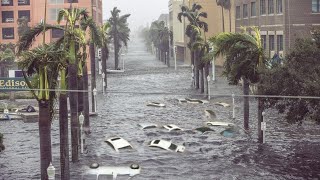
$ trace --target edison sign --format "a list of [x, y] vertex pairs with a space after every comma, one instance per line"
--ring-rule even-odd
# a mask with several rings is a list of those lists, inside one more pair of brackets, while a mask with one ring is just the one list
[[28, 89], [27, 83], [26, 83], [24, 78], [4, 78], [0, 77], [0, 91], [15, 91], [24, 90]]

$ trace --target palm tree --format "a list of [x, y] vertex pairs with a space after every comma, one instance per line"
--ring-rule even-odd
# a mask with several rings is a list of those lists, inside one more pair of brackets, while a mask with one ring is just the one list
[[[53, 103], [56, 96], [55, 91], [49, 91], [49, 89], [55, 89], [57, 84], [57, 80], [59, 69], [59, 61], [56, 60], [62, 59], [64, 55], [63, 50], [57, 49], [55, 45], [52, 44], [48, 45], [44, 45], [40, 46], [28, 51], [24, 51], [18, 54], [19, 57], [18, 66], [23, 70], [25, 79], [30, 89], [39, 89], [37, 92], [31, 91], [35, 98], [38, 102], [39, 108], [39, 124], [40, 146], [41, 170], [41, 179], [43, 180], [47, 179], [47, 169], [49, 165], [52, 160], [51, 145], [51, 123], [54, 112], [53, 107]], [[39, 78], [33, 78], [35, 82], [31, 83], [27, 78], [33, 76]], [[37, 87], [36, 87], [32, 84], [37, 84]]]
[[84, 20], [88, 19], [88, 12], [84, 9], [79, 9], [75, 8], [73, 9], [63, 9], [59, 11], [58, 17], [57, 21], [59, 25], [63, 19], [66, 19], [67, 23], [65, 27], [65, 36], [67, 43], [66, 42], [68, 53], [68, 86], [70, 90], [69, 94], [71, 117], [71, 132], [72, 154], [72, 161], [77, 163], [79, 154], [78, 150], [79, 140], [79, 129], [80, 127], [78, 119], [78, 94], [76, 91], [78, 88], [77, 75], [82, 73], [82, 63], [79, 63], [77, 56], [78, 44], [79, 38], [81, 42], [83, 35], [83, 31], [76, 26], [84, 19]]
[[105, 75], [106, 76], [104, 80], [105, 80], [105, 85], [104, 87], [106, 91], [107, 85], [107, 71], [106, 62], [109, 56], [109, 50], [108, 46], [109, 40], [109, 36], [110, 24], [107, 22], [101, 26], [99, 30], [100, 30], [101, 40], [101, 50], [102, 58], [101, 56], [102, 66], [102, 71]]
[[0, 52], [0, 73], [1, 71], [0, 76], [2, 77], [6, 77], [8, 73], [7, 72], [8, 67], [12, 66], [14, 63], [15, 56], [14, 52], [10, 48], [6, 48], [3, 52]]
[[224, 9], [228, 9], [229, 11], [229, 21], [230, 33], [231, 31], [231, 4], [230, 0], [216, 0], [217, 5], [220, 6], [221, 6], [222, 18], [222, 22], [223, 32], [225, 32], [225, 25], [224, 21], [225, 23], [224, 16]]
[[119, 61], [119, 55], [120, 49], [122, 46], [122, 44], [127, 47], [127, 43], [130, 39], [129, 38], [130, 28], [129, 30], [128, 25], [127, 20], [130, 15], [131, 14], [127, 14], [120, 16], [120, 13], [121, 11], [115, 7], [114, 8], [111, 12], [111, 18], [107, 21], [109, 22], [111, 26], [110, 35], [111, 41], [112, 39], [114, 44], [115, 62], [115, 69], [118, 69]]
[[189, 23], [186, 27], [186, 34], [189, 38], [188, 48], [190, 49], [191, 55], [191, 62], [194, 67], [195, 67], [194, 71], [196, 83], [196, 88], [199, 89], [199, 53], [197, 50], [193, 51], [192, 45], [196, 38], [198, 32], [194, 30], [201, 30], [201, 28], [204, 32], [208, 32], [208, 24], [200, 19], [201, 18], [207, 18], [207, 13], [205, 12], [199, 12], [202, 8], [202, 6], [198, 4], [194, 3], [191, 9], [190, 9], [186, 6], [181, 6], [181, 11], [178, 15], [178, 19], [181, 23], [182, 21], [182, 17], [184, 17], [188, 19]]
[[[249, 128], [249, 100], [247, 95], [249, 95], [249, 87], [250, 83], [257, 83], [259, 80], [259, 69], [264, 68], [265, 60], [264, 52], [263, 47], [261, 42], [260, 31], [256, 28], [253, 27], [254, 37], [247, 32], [241, 33], [231, 33], [229, 32], [221, 33], [215, 37], [210, 39], [211, 42], [213, 42], [215, 47], [214, 52], [214, 56], [224, 55], [226, 56], [226, 60], [224, 64], [225, 69], [224, 73], [227, 77], [230, 84], [237, 84], [243, 78], [243, 92], [245, 96], [244, 99], [244, 127], [247, 131]], [[259, 112], [259, 117], [262, 112], [263, 111]]]

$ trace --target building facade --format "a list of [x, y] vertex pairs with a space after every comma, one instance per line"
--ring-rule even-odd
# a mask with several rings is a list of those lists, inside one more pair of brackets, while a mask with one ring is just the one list
[[235, 2], [236, 20], [236, 32], [241, 32], [241, 26], [257, 26], [261, 31], [261, 36], [266, 55], [271, 58], [276, 54], [283, 57], [293, 46], [295, 42], [295, 39], [305, 37], [310, 37], [311, 33], [310, 33], [313, 28], [320, 28], [320, 0], [238, 0]]
[[[173, 32], [173, 39], [174, 43], [177, 47], [177, 60], [184, 61], [185, 64], [191, 64], [190, 50], [187, 48], [188, 38], [185, 34], [186, 27], [189, 23], [187, 19], [182, 18], [182, 23], [178, 21], [177, 16], [181, 11], [181, 5], [188, 6], [190, 10], [194, 3], [200, 4], [202, 7], [201, 12], [206, 12], [208, 17], [201, 20], [205, 21], [208, 25], [208, 32], [204, 34], [207, 39], [222, 32], [223, 32], [223, 18], [224, 22], [225, 32], [235, 32], [235, 15], [233, 5], [233, 0], [231, 3], [230, 9], [225, 9], [222, 12], [222, 7], [218, 6], [215, 0], [170, 0], [169, 5], [169, 20], [170, 28]], [[222, 57], [215, 60], [217, 66], [223, 66], [223, 61]]]
[[[16, 44], [19, 38], [18, 31], [18, 26], [17, 22], [18, 18], [26, 17], [29, 22], [28, 24], [31, 28], [41, 22], [44, 18], [45, 10], [45, 0], [1, 0], [0, 9], [1, 13], [0, 14], [0, 29], [0, 43], [11, 43]], [[102, 24], [102, 0], [73, 0], [74, 3], [71, 6], [81, 8], [86, 8], [91, 15], [93, 9], [93, 17], [97, 24], [100, 25]], [[70, 7], [70, 0], [47, 0], [47, 24], [57, 24], [57, 16], [60, 9], [66, 9]], [[46, 42], [50, 42], [61, 35], [61, 32], [57, 31], [51, 31], [46, 33]], [[35, 44], [36, 44], [40, 41], [37, 40]]]

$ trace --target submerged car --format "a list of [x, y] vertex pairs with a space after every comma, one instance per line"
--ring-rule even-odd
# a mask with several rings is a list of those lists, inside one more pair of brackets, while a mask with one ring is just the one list
[[137, 164], [132, 164], [132, 165], [128, 167], [124, 166], [98, 166], [97, 168], [93, 168], [86, 170], [83, 176], [92, 175], [96, 175], [96, 179], [99, 179], [99, 176], [102, 175], [109, 175], [113, 178], [111, 179], [116, 179], [118, 175], [128, 175], [131, 177], [138, 175], [141, 171], [141, 167]]
[[232, 123], [224, 122], [212, 121], [210, 122], [206, 122], [206, 125], [211, 126], [218, 126], [231, 127], [236, 126]]
[[143, 129], [157, 128], [159, 126], [157, 124], [151, 123], [139, 123], [138, 126], [139, 126]]
[[120, 137], [114, 137], [110, 138], [104, 141], [106, 142], [114, 148], [116, 152], [119, 152], [119, 149], [130, 148], [128, 149], [133, 149], [132, 145], [127, 141], [124, 139]]
[[173, 124], [169, 124], [167, 125], [162, 126], [165, 127], [163, 128], [170, 130], [168, 131], [177, 130], [181, 130], [182, 132], [183, 129]]
[[213, 104], [221, 106], [226, 107], [230, 107], [230, 104], [222, 102], [217, 102]]
[[161, 103], [155, 102], [150, 102], [152, 103], [148, 103], [147, 106], [161, 107], [165, 107], [166, 105]]
[[164, 140], [154, 140], [150, 142], [149, 147], [156, 147], [170, 151], [179, 152], [184, 152], [185, 148], [184, 146], [180, 145], [176, 145], [168, 141]]

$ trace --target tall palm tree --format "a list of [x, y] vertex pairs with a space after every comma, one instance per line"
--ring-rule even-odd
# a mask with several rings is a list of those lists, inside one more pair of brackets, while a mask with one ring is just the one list
[[107, 85], [107, 71], [106, 62], [109, 56], [109, 47], [108, 49], [109, 38], [110, 24], [107, 22], [100, 27], [99, 32], [100, 30], [101, 42], [101, 50], [102, 58], [101, 56], [102, 66], [102, 71], [105, 75], [106, 77], [104, 79], [105, 86], [104, 87], [106, 91]]
[[[28, 51], [24, 51], [18, 54], [19, 57], [18, 66], [23, 70], [25, 79], [30, 89], [39, 89], [37, 92], [31, 91], [35, 98], [38, 102], [39, 108], [39, 131], [40, 141], [41, 175], [41, 179], [43, 180], [47, 179], [47, 169], [49, 165], [52, 160], [51, 145], [51, 123], [54, 112], [53, 107], [53, 103], [56, 96], [55, 91], [49, 91], [49, 89], [55, 89], [57, 84], [57, 80], [59, 69], [59, 59], [63, 58], [64, 54], [62, 49], [57, 49], [55, 45], [49, 44], [51, 45], [44, 45], [40, 46]], [[28, 77], [32, 77], [36, 76], [33, 83], [30, 82]], [[33, 84], [37, 84], [36, 88]]]
[[119, 56], [120, 48], [123, 46], [121, 45], [127, 46], [127, 42], [130, 40], [129, 37], [130, 30], [128, 26], [127, 20], [130, 15], [131, 14], [127, 14], [120, 16], [120, 13], [121, 11], [115, 7], [114, 8], [111, 12], [111, 16], [109, 20], [107, 21], [109, 22], [111, 26], [110, 35], [111, 41], [112, 39], [114, 44], [115, 64], [115, 69], [118, 69], [119, 61]]
[[72, 161], [77, 163], [79, 156], [78, 148], [79, 142], [79, 129], [80, 127], [78, 119], [78, 94], [76, 91], [78, 88], [77, 75], [82, 74], [81, 69], [82, 71], [82, 63], [79, 63], [77, 56], [77, 50], [79, 50], [78, 46], [79, 37], [82, 37], [83, 31], [76, 26], [84, 19], [84, 20], [88, 19], [88, 12], [84, 9], [79, 9], [75, 8], [73, 9], [63, 9], [59, 11], [58, 17], [57, 21], [59, 25], [64, 18], [67, 22], [67, 24], [65, 27], [65, 37], [68, 43], [66, 43], [68, 52], [68, 86], [70, 90], [69, 94], [71, 117], [71, 132], [72, 154]]
[[6, 48], [3, 52], [0, 52], [0, 73], [1, 71], [0, 76], [2, 77], [6, 77], [8, 73], [7, 71], [8, 67], [12, 66], [14, 63], [15, 56], [14, 52], [10, 48]]
[[229, 23], [230, 33], [231, 31], [231, 1], [229, 0], [216, 0], [217, 5], [221, 7], [222, 19], [222, 24], [223, 32], [225, 32], [225, 26], [224, 13], [224, 9], [228, 9], [229, 13]]
[[[211, 38], [210, 41], [214, 43], [214, 56], [224, 55], [226, 56], [226, 60], [224, 64], [225, 71], [224, 72], [228, 79], [229, 83], [233, 84], [237, 84], [243, 78], [243, 91], [244, 95], [249, 95], [249, 87], [250, 83], [257, 83], [259, 80], [259, 69], [264, 68], [265, 64], [265, 57], [263, 47], [261, 41], [260, 31], [257, 28], [253, 27], [254, 37], [245, 30], [244, 33], [231, 33], [229, 32], [221, 33], [215, 37]], [[248, 96], [244, 96], [244, 127], [247, 131], [249, 128], [249, 101]], [[261, 111], [259, 114], [263, 113]]]
[[190, 10], [188, 6], [181, 6], [181, 11], [178, 15], [177, 19], [181, 22], [182, 22], [182, 17], [184, 17], [188, 19], [189, 23], [186, 27], [186, 34], [189, 38], [188, 47], [190, 50], [191, 56], [191, 60], [192, 66], [193, 64], [195, 68], [194, 71], [196, 83], [196, 88], [199, 89], [199, 53], [197, 50], [193, 51], [192, 45], [196, 38], [198, 32], [194, 30], [201, 30], [201, 28], [204, 32], [208, 32], [208, 24], [200, 19], [205, 18], [207, 18], [207, 13], [205, 12], [199, 12], [202, 8], [202, 6], [198, 4], [194, 3], [191, 8]]

